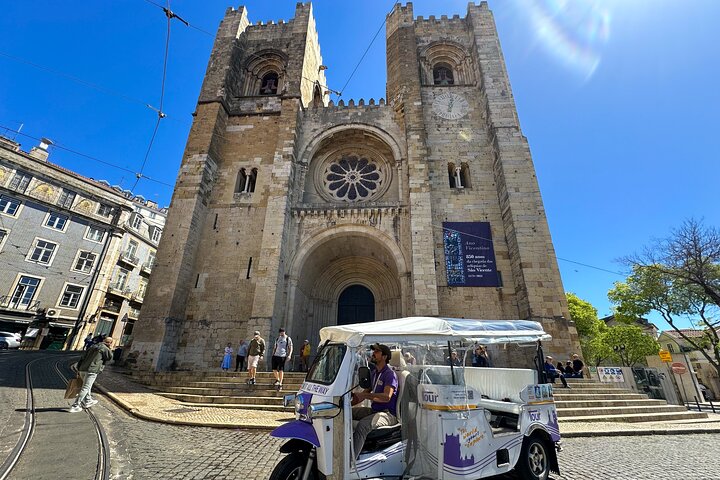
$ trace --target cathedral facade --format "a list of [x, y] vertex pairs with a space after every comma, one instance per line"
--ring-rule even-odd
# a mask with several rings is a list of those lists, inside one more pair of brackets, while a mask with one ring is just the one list
[[545, 349], [563, 357], [577, 348], [577, 334], [571, 323], [535, 171], [526, 138], [522, 134], [492, 14], [485, 3], [468, 6], [466, 17], [415, 18], [411, 4], [397, 5], [387, 18], [387, 98], [330, 103], [311, 4], [298, 3], [293, 20], [251, 25], [245, 8], [229, 9], [220, 25], [207, 69], [140, 321], [136, 325], [130, 355], [140, 369], [161, 370], [178, 368], [207, 369], [217, 367], [223, 345], [249, 337], [257, 329], [271, 342], [282, 325], [299, 346], [306, 337], [316, 346], [322, 326], [413, 316], [438, 316], [486, 319], [531, 319], [541, 321], [554, 340]]

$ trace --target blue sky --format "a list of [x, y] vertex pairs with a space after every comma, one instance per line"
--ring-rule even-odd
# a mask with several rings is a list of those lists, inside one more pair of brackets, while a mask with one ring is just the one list
[[[674, 1], [664, 0], [491, 0], [522, 127], [531, 147], [565, 288], [596, 305], [601, 315], [611, 313], [606, 291], [625, 277], [596, 268], [623, 273], [617, 259], [666, 234], [689, 216], [704, 218], [709, 225], [720, 225], [716, 196], [719, 175], [718, 144], [720, 125], [720, 28], [720, 2], [709, 0]], [[50, 160], [88, 176], [132, 188], [145, 156], [158, 114], [144, 104], [159, 106], [166, 27], [165, 14], [146, 0], [97, 2], [36, 0], [32, 2], [6, 2], [0, 21], [0, 124], [36, 138], [45, 136], [70, 149], [125, 168], [128, 172], [55, 148]], [[194, 27], [173, 21], [163, 110], [169, 115], [162, 121], [143, 173], [161, 183], [141, 179], [134, 191], [167, 206], [187, 136], [213, 38], [204, 32], [214, 33], [228, 6], [227, 0], [173, 0], [170, 7]], [[329, 87], [341, 90], [390, 8], [392, 1], [341, 2], [336, 0], [317, 0], [314, 8]], [[384, 28], [341, 96], [345, 99], [385, 97]], [[289, 19], [294, 15], [295, 1], [252, 1], [245, 2], [251, 21]], [[465, 15], [467, 1], [414, 1], [415, 15]], [[37, 143], [33, 138], [16, 135], [26, 151]], [[58, 71], [103, 89], [95, 89], [48, 70]]]

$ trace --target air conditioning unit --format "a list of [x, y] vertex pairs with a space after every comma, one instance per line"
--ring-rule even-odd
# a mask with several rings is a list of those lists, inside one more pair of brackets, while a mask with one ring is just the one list
[[45, 313], [46, 318], [57, 318], [61, 315], [61, 311], [60, 309], [52, 308], [48, 308]]

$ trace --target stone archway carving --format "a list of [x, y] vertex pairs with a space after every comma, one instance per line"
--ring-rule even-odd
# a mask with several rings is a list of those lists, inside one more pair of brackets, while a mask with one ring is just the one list
[[321, 327], [335, 324], [337, 317], [337, 302], [342, 291], [352, 285], [360, 285], [370, 290], [375, 298], [375, 320], [401, 317], [407, 310], [407, 300], [410, 289], [407, 263], [402, 252], [391, 237], [371, 227], [360, 225], [344, 225], [324, 230], [305, 241], [298, 249], [290, 268], [287, 303], [288, 307], [287, 322], [288, 329], [296, 336], [303, 336], [316, 343], [319, 339], [318, 332]]

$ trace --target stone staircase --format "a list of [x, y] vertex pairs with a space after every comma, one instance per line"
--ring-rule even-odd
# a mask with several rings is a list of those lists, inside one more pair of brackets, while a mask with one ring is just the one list
[[159, 395], [189, 404], [217, 407], [293, 412], [293, 407], [283, 407], [283, 396], [298, 391], [305, 377], [305, 373], [285, 372], [282, 390], [278, 390], [273, 384], [275, 380], [272, 372], [257, 372], [255, 385], [246, 385], [247, 373], [221, 372], [201, 372], [182, 374], [176, 375], [169, 374], [161, 375], [156, 374], [151, 378], [137, 380], [148, 385], [155, 390]]
[[[272, 372], [258, 372], [256, 386], [246, 385], [247, 374], [230, 372], [172, 372], [149, 374], [133, 374], [134, 380], [150, 386], [160, 395], [188, 404], [217, 407], [292, 412], [294, 407], [283, 407], [283, 396], [290, 393], [297, 393], [306, 374], [297, 372], [286, 372], [283, 388], [280, 392], [273, 386], [274, 378]], [[708, 418], [705, 412], [689, 411], [685, 406], [669, 405], [663, 400], [649, 399], [647, 395], [620, 388], [615, 385], [588, 379], [568, 379], [571, 389], [561, 388], [559, 381], [554, 387], [554, 398], [560, 422], [648, 422], [671, 421], [694, 421]]]
[[553, 390], [559, 422], [625, 422], [630, 423], [639, 422], [690, 421], [708, 418], [705, 412], [689, 412], [686, 407], [679, 405], [668, 405], [665, 400], [649, 399], [647, 395], [638, 393], [631, 390], [617, 387], [615, 384], [605, 383], [590, 379], [567, 379], [570, 386], [569, 390], [562, 388], [558, 382]]

